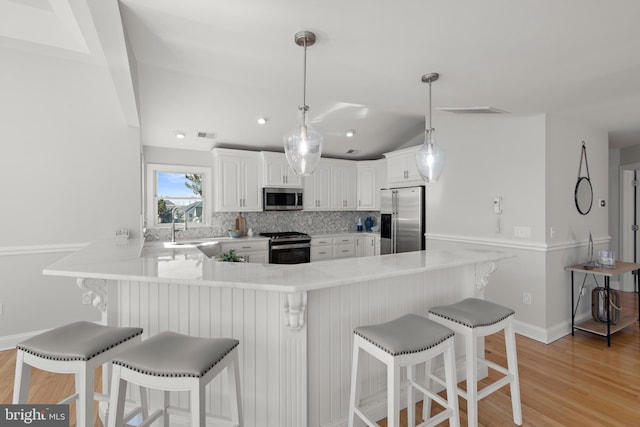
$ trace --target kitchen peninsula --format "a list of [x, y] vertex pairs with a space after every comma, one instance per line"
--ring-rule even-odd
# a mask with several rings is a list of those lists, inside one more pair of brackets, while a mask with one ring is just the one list
[[[380, 322], [408, 313], [425, 314], [430, 306], [455, 302], [469, 296], [481, 297], [489, 276], [497, 267], [497, 262], [511, 256], [507, 253], [483, 250], [432, 250], [381, 256], [344, 259], [292, 265], [219, 262], [207, 257], [195, 247], [165, 248], [159, 243], [145, 245], [139, 239], [122, 242], [107, 240], [96, 242], [46, 268], [43, 274], [73, 277], [84, 292], [83, 300], [101, 310], [105, 324], [143, 327], [145, 338], [167, 330], [198, 336], [228, 336], [240, 340], [241, 383], [246, 426], [304, 426], [345, 425], [348, 406], [353, 327]], [[382, 394], [386, 388], [384, 368], [366, 359], [364, 390], [371, 394]], [[223, 397], [226, 384], [219, 379], [209, 385], [208, 410], [225, 413], [227, 405]], [[176, 393], [171, 404], [188, 407], [188, 396]], [[380, 418], [384, 417], [384, 403], [374, 399], [370, 403], [371, 411], [380, 411]], [[152, 405], [159, 396], [152, 393]]]

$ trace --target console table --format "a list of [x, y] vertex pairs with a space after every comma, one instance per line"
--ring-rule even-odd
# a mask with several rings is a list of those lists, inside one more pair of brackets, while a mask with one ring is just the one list
[[[637, 288], [638, 282], [638, 275], [640, 272], [640, 264], [636, 263], [622, 262], [618, 261], [614, 268], [596, 267], [581, 265], [566, 266], [565, 269], [571, 272], [571, 290], [572, 334], [573, 336], [576, 329], [607, 337], [607, 343], [610, 348], [611, 342], [611, 334], [616, 332], [622, 329], [636, 321], [635, 316], [623, 315], [622, 311], [619, 320], [615, 325], [611, 324], [609, 297], [610, 285], [610, 277], [630, 272], [634, 273], [634, 280]], [[586, 274], [591, 274], [604, 277], [605, 299], [605, 304], [607, 312], [607, 322], [598, 322], [592, 319], [583, 321], [577, 324], [575, 322], [575, 306], [574, 275], [576, 272]], [[640, 321], [640, 292], [638, 292], [638, 299], [639, 315], [637, 320]]]

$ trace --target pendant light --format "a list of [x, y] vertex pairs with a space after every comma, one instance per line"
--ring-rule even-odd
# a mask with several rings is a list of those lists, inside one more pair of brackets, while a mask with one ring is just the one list
[[301, 119], [300, 124], [284, 136], [284, 148], [286, 157], [289, 165], [294, 172], [299, 175], [309, 175], [314, 171], [320, 160], [322, 149], [322, 136], [311, 127], [308, 123], [308, 117], [307, 113], [309, 108], [306, 104], [306, 57], [307, 47], [313, 45], [316, 40], [315, 34], [309, 31], [302, 31], [295, 34], [294, 40], [297, 45], [304, 48], [303, 77], [303, 104], [299, 107]]
[[429, 83], [429, 101], [428, 116], [425, 120], [425, 139], [423, 145], [415, 154], [417, 168], [420, 174], [427, 182], [436, 181], [438, 180], [442, 172], [444, 164], [444, 152], [437, 143], [435, 136], [435, 130], [432, 126], [431, 121], [432, 108], [431, 101], [431, 83], [439, 79], [439, 73], [430, 73], [422, 76], [422, 83]]

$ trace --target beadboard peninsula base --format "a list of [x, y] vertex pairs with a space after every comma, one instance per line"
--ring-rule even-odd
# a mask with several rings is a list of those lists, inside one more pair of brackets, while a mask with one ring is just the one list
[[[171, 271], [163, 262], [141, 257], [145, 270], [133, 275], [130, 259], [119, 274], [115, 272], [117, 262], [102, 272], [92, 271], [80, 256], [49, 267], [44, 274], [74, 276], [85, 293], [85, 301], [103, 311], [103, 321], [108, 325], [144, 327], [144, 339], [166, 330], [206, 337], [233, 337], [241, 341], [239, 351], [245, 426], [310, 427], [345, 425], [348, 407], [353, 327], [383, 322], [408, 313], [425, 314], [432, 305], [453, 303], [469, 296], [482, 297], [483, 290], [500, 259], [509, 258], [508, 254], [489, 251], [429, 251], [349, 260], [334, 260], [294, 266], [234, 266], [211, 263], [191, 253], [171, 267], [199, 265], [200, 277], [193, 279], [194, 271], [178, 273], [191, 277], [168, 277], [159, 271]], [[384, 418], [384, 403], [375, 398], [383, 396], [386, 386], [384, 369], [372, 359], [361, 360], [364, 395], [374, 396], [369, 403], [370, 410]], [[207, 387], [207, 411], [229, 416], [225, 376], [220, 376]], [[187, 392], [171, 394], [171, 405], [188, 408]], [[151, 408], [159, 404], [162, 392], [150, 391]], [[461, 342], [456, 348], [458, 357], [463, 353]]]

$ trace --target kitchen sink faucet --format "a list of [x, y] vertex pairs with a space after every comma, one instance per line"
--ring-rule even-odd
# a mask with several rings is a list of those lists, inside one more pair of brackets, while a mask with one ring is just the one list
[[182, 210], [184, 218], [184, 231], [188, 230], [187, 229], [187, 223], [186, 212], [184, 208], [177, 206], [172, 209], [171, 217], [172, 216], [171, 240], [172, 243], [175, 243], [176, 239], [176, 231], [175, 224], [176, 214], [176, 210]]

